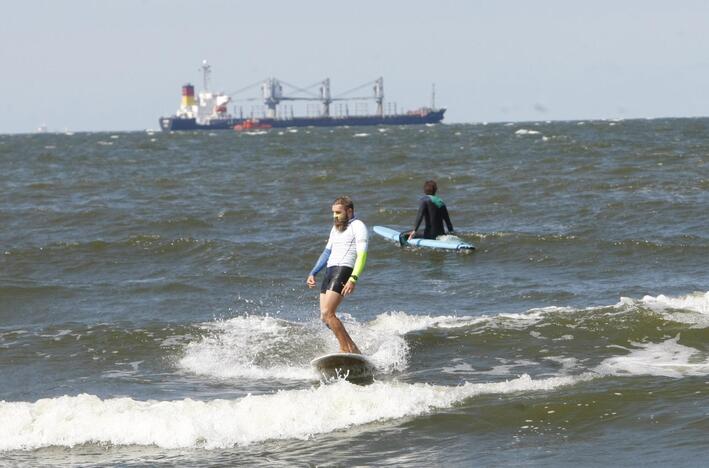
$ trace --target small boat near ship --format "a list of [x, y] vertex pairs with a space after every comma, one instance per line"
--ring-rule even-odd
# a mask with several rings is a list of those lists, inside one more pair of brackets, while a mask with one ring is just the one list
[[272, 125], [268, 123], [264, 123], [257, 119], [245, 119], [242, 123], [234, 125], [234, 130], [239, 132], [244, 131], [260, 130], [271, 129]]

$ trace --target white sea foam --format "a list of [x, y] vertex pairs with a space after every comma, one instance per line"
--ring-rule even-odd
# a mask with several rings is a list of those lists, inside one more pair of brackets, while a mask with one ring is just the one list
[[566, 307], [549, 306], [549, 307], [531, 309], [523, 313], [501, 313], [494, 317], [495, 321], [501, 324], [507, 324], [512, 328], [516, 328], [515, 322], [516, 324], [526, 327], [535, 324], [544, 319], [547, 315], [555, 313], [571, 313], [579, 311], [577, 309]]
[[137, 401], [130, 398], [101, 399], [96, 396], [85, 394], [40, 400], [35, 402], [0, 402], [0, 451], [33, 449], [50, 446], [72, 446], [88, 443], [123, 445], [155, 445], [166, 448], [200, 447], [208, 449], [224, 448], [274, 439], [307, 438], [317, 434], [346, 429], [353, 426], [414, 416], [449, 407], [461, 401], [479, 395], [547, 391], [592, 379], [591, 373], [573, 377], [569, 376], [535, 380], [526, 375], [505, 382], [487, 383], [469, 383], [455, 387], [395, 382], [376, 382], [367, 386], [357, 386], [343, 381], [306, 389], [281, 391], [273, 394], [245, 397], [233, 400], [196, 401], [189, 399], [173, 401]]
[[382, 313], [369, 323], [369, 327], [376, 330], [393, 332], [402, 335], [412, 332], [434, 328], [461, 328], [484, 323], [490, 327], [514, 329], [525, 328], [535, 324], [542, 320], [551, 313], [576, 313], [579, 309], [552, 306], [548, 307], [531, 309], [523, 313], [502, 313], [495, 315], [465, 316], [451, 316], [409, 315], [402, 311]]
[[578, 359], [573, 357], [561, 356], [548, 356], [543, 359], [558, 363], [562, 368], [558, 371], [563, 375], [567, 375], [572, 373], [578, 369], [579, 365]]
[[[367, 355], [377, 368], [378, 372], [387, 374], [396, 371], [404, 371], [408, 363], [409, 348], [402, 334], [383, 329], [378, 329], [369, 323], [361, 324], [345, 313], [342, 318], [346, 320], [346, 326], [353, 339], [358, 345], [363, 353]], [[336, 344], [330, 331], [323, 329], [327, 339], [331, 342], [332, 350], [336, 351]]]
[[306, 355], [294, 356], [289, 351], [299, 344], [305, 333], [297, 333], [294, 329], [296, 325], [286, 321], [266, 316], [248, 316], [203, 324], [204, 336], [189, 343], [179, 364], [184, 369], [196, 374], [220, 378], [277, 379], [314, 379], [316, 375], [309, 365]]
[[[445, 235], [445, 234], [437, 237], [436, 240], [451, 242], [462, 242], [463, 240], [459, 237], [455, 235], [449, 235], [451, 234]], [[461, 145], [460, 149], [465, 149]]]
[[[290, 322], [266, 316], [247, 316], [203, 324], [202, 336], [191, 339], [185, 347], [183, 355], [177, 363], [184, 370], [195, 374], [223, 379], [274, 379], [313, 380], [318, 378], [308, 362], [320, 354], [338, 351], [338, 346], [333, 334], [318, 321], [304, 324]], [[370, 322], [361, 323], [347, 314], [342, 314], [341, 318], [353, 339], [383, 375], [405, 370], [408, 363], [409, 346], [403, 336], [408, 333], [434, 328], [462, 328], [479, 324], [491, 327], [514, 329], [529, 327], [541, 320], [550, 312], [566, 311], [574, 309], [551, 307], [543, 309], [534, 309], [522, 314], [502, 314], [494, 316], [427, 316], [409, 315], [402, 311], [382, 313]]]
[[535, 130], [521, 129], [515, 131], [516, 136], [517, 135], [533, 135], [540, 134], [540, 132]]
[[[226, 379], [276, 379], [313, 380], [318, 378], [308, 362], [318, 355], [339, 350], [332, 333], [317, 321], [305, 324], [295, 323], [270, 317], [249, 316], [203, 324], [204, 332], [201, 337], [191, 339], [185, 347], [183, 356], [177, 364], [184, 370], [195, 374]], [[347, 314], [341, 316], [354, 340], [365, 354], [369, 356], [382, 374], [405, 370], [408, 364], [409, 347], [404, 337], [408, 333], [437, 328], [446, 329], [476, 327], [525, 330], [529, 329], [553, 314], [571, 314], [597, 310], [595, 307], [580, 309], [556, 306], [533, 309], [520, 313], [501, 313], [496, 315], [454, 316], [410, 315], [402, 311], [382, 313], [369, 322], [359, 322]], [[676, 298], [646, 296], [641, 301], [624, 298], [614, 307], [606, 310], [606, 314], [623, 313], [639, 304], [657, 309], [673, 320], [709, 326], [709, 315], [706, 310], [709, 299], [709, 292]], [[574, 336], [567, 333], [555, 340], [573, 340]], [[535, 337], [546, 339], [536, 331], [531, 330]]]
[[357, 133], [352, 136], [357, 137], [367, 137], [371, 135], [368, 133]]
[[622, 376], [633, 375], [646, 375], [679, 378], [689, 376], [702, 376], [709, 375], [709, 361], [706, 354], [694, 348], [678, 344], [679, 336], [660, 343], [630, 343], [638, 348], [623, 356], [617, 356], [605, 359], [596, 369], [599, 374], [606, 375]]
[[[527, 328], [543, 320], [552, 314], [571, 314], [597, 311], [606, 315], [615, 315], [626, 311], [639, 305], [663, 314], [667, 319], [709, 328], [709, 292], [699, 292], [679, 297], [657, 296], [645, 296], [640, 300], [624, 297], [612, 307], [594, 307], [580, 308], [553, 306], [532, 309], [519, 313], [501, 313], [494, 315], [464, 316], [447, 316], [409, 315], [402, 311], [382, 313], [368, 324], [372, 329], [385, 330], [401, 334], [433, 328], [455, 328], [483, 324], [488, 327], [508, 328], [513, 329]], [[564, 335], [556, 340], [574, 340], [573, 335]]]
[[674, 297], [662, 295], [654, 296], [647, 295], [639, 300], [625, 297], [621, 297], [620, 303], [616, 304], [616, 308], [625, 308], [640, 305], [660, 314], [668, 320], [692, 325], [696, 328], [709, 328], [709, 292], [696, 292], [685, 296]]
[[645, 305], [654, 309], [671, 309], [686, 310], [709, 315], [709, 292], [702, 293], [698, 292], [689, 295], [677, 297], [670, 297], [663, 295], [659, 295], [655, 297], [647, 295], [640, 300]]
[[517, 360], [512, 360], [501, 358], [495, 359], [501, 363], [486, 370], [476, 370], [469, 364], [463, 361], [463, 359], [458, 358], [450, 360], [452, 365], [442, 367], [441, 372], [447, 374], [452, 374], [460, 376], [485, 375], [504, 376], [502, 375], [518, 376], [525, 373], [524, 368], [536, 367], [540, 364], [535, 361], [521, 359]]
[[40, 336], [48, 338], [52, 338], [56, 341], [60, 340], [65, 336], [70, 334], [74, 331], [70, 329], [63, 329], [57, 331], [53, 334], [41, 334]]
[[[264, 316], [248, 316], [204, 324], [205, 335], [189, 343], [178, 364], [185, 370], [201, 375], [223, 378], [313, 380], [319, 378], [308, 362], [318, 355], [339, 350], [333, 334], [318, 322], [307, 324], [300, 324]], [[340, 317], [344, 322], [348, 331], [360, 348], [372, 361], [381, 373], [404, 370], [407, 364], [408, 346], [400, 334], [387, 330], [378, 330], [366, 324], [361, 324], [346, 313]]]
[[402, 311], [396, 312], [389, 312], [378, 315], [374, 320], [369, 323], [369, 327], [374, 330], [385, 332], [391, 332], [399, 335], [403, 335], [410, 332], [423, 330], [436, 327], [447, 328], [463, 327], [483, 321], [488, 319], [485, 317], [471, 317], [441, 316], [432, 317], [428, 315], [424, 316], [413, 315], [409, 315]]

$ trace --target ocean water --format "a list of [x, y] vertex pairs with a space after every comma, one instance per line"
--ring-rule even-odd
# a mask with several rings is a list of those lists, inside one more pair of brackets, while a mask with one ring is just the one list
[[[433, 466], [703, 465], [709, 450], [709, 118], [280, 130], [254, 132], [0, 135], [0, 464], [5, 466], [206, 465], [354, 465]], [[312, 357], [338, 349], [335, 338], [319, 321], [317, 291], [305, 288], [305, 277], [326, 243], [332, 199], [344, 193], [353, 197], [357, 216], [369, 225], [411, 228], [424, 179], [435, 178], [459, 236], [478, 247], [472, 254], [403, 248], [371, 233], [368, 264], [354, 294], [344, 300], [339, 312], [355, 341], [380, 369], [372, 385], [321, 381], [308, 365]]]

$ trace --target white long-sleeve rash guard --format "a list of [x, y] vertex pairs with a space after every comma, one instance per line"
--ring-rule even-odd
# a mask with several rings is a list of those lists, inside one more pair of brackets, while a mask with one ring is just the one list
[[331, 229], [330, 236], [324, 251], [316, 265], [310, 273], [315, 276], [325, 265], [325, 258], [327, 261], [326, 266], [347, 266], [354, 269], [356, 265], [362, 267], [357, 269], [352, 275], [359, 275], [364, 266], [366, 260], [368, 241], [368, 232], [364, 223], [358, 219], [352, 219], [345, 230], [341, 232], [334, 227]]

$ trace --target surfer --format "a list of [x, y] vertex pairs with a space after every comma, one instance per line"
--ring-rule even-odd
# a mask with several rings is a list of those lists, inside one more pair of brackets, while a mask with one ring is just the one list
[[[428, 180], [423, 184], [424, 196], [420, 199], [418, 211], [415, 221], [413, 230], [403, 232], [399, 237], [400, 245], [405, 245], [407, 241], [415, 238], [436, 239], [437, 237], [446, 233], [443, 226], [444, 220], [448, 230], [448, 234], [453, 234], [453, 226], [450, 220], [447, 208], [442, 199], [436, 195], [437, 189], [437, 183], [433, 180]], [[424, 231], [419, 231], [418, 229], [422, 221], [425, 221]]]
[[336, 199], [332, 205], [333, 225], [326, 246], [306, 280], [308, 287], [313, 288], [316, 284], [315, 276], [325, 267], [327, 267], [321, 287], [320, 300], [321, 319], [334, 333], [339, 343], [341, 352], [362, 354], [336, 315], [336, 311], [344, 297], [354, 292], [356, 284], [365, 265], [367, 256], [368, 233], [365, 224], [355, 217], [353, 203], [350, 197], [344, 196]]

